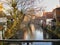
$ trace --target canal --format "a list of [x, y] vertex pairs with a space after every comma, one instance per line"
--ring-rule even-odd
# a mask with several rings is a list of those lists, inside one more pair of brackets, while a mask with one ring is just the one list
[[[36, 41], [47, 39], [51, 39], [49, 38], [53, 35], [49, 36], [49, 34], [43, 30], [40, 26], [41, 25], [37, 25], [31, 24], [30, 26], [31, 30], [30, 30], [26, 28], [24, 28], [25, 31], [20, 30], [19, 32], [18, 30], [16, 37], [15, 35], [16, 38], [14, 39], [16, 39], [29, 40], [38, 40]], [[55, 45], [55, 44], [56, 43], [51, 42], [31, 42], [28, 44], [26, 42], [24, 43], [23, 41], [22, 43], [18, 44], [20, 43], [9, 43], [9, 45], [21, 45], [19, 44], [23, 45]], [[56, 44], [56, 45], [57, 45], [57, 42]]]
[[[32, 35], [30, 31], [25, 32], [25, 37], [24, 35], [25, 40], [44, 40], [44, 38], [48, 39], [47, 38], [49, 37], [48, 34], [49, 33], [44, 32], [42, 28], [38, 25], [34, 26], [36, 25], [31, 24]], [[33, 45], [52, 45], [52, 42], [33, 42]], [[46, 33], [47, 35], [48, 36], [43, 35]], [[36, 28], [36, 26], [37, 26], [37, 27]], [[45, 37], [44, 37], [44, 36], [45, 36]]]

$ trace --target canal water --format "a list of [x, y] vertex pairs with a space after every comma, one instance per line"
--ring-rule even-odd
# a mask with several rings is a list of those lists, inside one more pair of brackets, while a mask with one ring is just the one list
[[[25, 40], [44, 40], [43, 31], [44, 30], [40, 27], [39, 29], [32, 30], [33, 34], [32, 35], [29, 31], [25, 33]], [[33, 45], [52, 45], [52, 42], [33, 42]]]
[[[44, 40], [44, 33], [42, 28], [38, 26], [40, 28], [36, 28], [32, 23], [31, 28], [31, 30], [28, 30], [24, 31], [24, 37], [23, 35], [24, 39], [25, 40]], [[29, 43], [29, 45], [52, 45], [52, 42], [31, 42], [33, 43]], [[22, 31], [18, 32], [20, 33], [19, 35], [17, 33], [18, 38], [19, 36], [20, 35], [21, 37], [23, 32], [21, 33], [20, 32]], [[22, 43], [22, 45], [27, 45], [27, 43]], [[14, 43], [14, 45], [19, 45], [21, 45], [17, 43], [17, 44]], [[13, 44], [9, 44], [12, 45], [13, 45]], [[48, 37], [48, 36], [47, 35], [47, 37]]]
[[[25, 36], [26, 36], [25, 39], [26, 40], [43, 40], [43, 33], [42, 29], [40, 30], [36, 29], [38, 30], [34, 30], [33, 34], [31, 36], [30, 32], [27, 32]], [[31, 37], [32, 37], [32, 38], [31, 39]]]

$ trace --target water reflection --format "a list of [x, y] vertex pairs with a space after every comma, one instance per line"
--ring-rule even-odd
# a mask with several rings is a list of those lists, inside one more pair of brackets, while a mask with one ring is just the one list
[[52, 43], [50, 42], [34, 42], [33, 45], [52, 45]]
[[32, 36], [33, 38], [32, 39], [35, 40], [43, 40], [43, 30], [41, 29], [38, 29], [34, 30], [34, 31], [32, 35], [31, 35], [29, 30], [28, 33], [26, 30], [24, 38], [27, 40], [31, 40], [31, 38]]
[[43, 32], [39, 30], [36, 30], [35, 33], [35, 40], [43, 40]]
[[[24, 35], [25, 40], [44, 40], [43, 32], [42, 28], [38, 29], [37, 29], [32, 32], [35, 32], [31, 35], [30, 31], [26, 31], [25, 33], [25, 37]], [[52, 45], [52, 42], [33, 42], [33, 45]], [[31, 38], [32, 37], [34, 38]]]

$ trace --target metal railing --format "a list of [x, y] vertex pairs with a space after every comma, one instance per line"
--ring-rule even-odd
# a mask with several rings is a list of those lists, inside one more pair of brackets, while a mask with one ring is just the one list
[[30, 45], [30, 42], [32, 44], [34, 42], [59, 42], [60, 40], [60, 39], [50, 39], [38, 40], [27, 40], [15, 39], [2, 39], [4, 40], [0, 40], [1, 44], [0, 45], [23, 45], [23, 43], [26, 43], [26, 45]]

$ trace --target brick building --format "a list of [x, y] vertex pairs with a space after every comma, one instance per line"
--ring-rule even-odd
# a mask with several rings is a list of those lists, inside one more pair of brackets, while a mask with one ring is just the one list
[[53, 18], [56, 18], [59, 22], [60, 20], [60, 7], [56, 8], [53, 10], [53, 16], [54, 14]]

